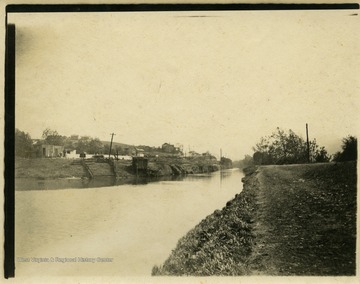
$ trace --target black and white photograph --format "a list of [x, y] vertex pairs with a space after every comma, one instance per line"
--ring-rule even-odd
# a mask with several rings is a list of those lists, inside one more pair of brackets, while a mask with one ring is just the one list
[[165, 281], [174, 277], [180, 281], [200, 282], [263, 279], [279, 277], [281, 281], [311, 277], [322, 284], [336, 277], [340, 283], [355, 283], [359, 264], [357, 260], [357, 137], [359, 129], [360, 85], [359, 5], [314, 7], [306, 9], [276, 9], [236, 6], [218, 6], [146, 6], [111, 6], [107, 9], [82, 6], [77, 10], [17, 9], [15, 4], [7, 13], [7, 28], [12, 31], [13, 60], [15, 124], [14, 135], [14, 246], [15, 280], [25, 280], [34, 277], [55, 277], [61, 283], [81, 277], [111, 279], [115, 284], [128, 278], [146, 281]]

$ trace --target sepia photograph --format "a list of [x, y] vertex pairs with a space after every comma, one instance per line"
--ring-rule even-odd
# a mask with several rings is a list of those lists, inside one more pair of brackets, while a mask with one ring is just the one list
[[359, 267], [356, 257], [357, 239], [357, 137], [359, 128], [360, 56], [358, 8], [291, 9], [246, 9], [241, 6], [177, 6], [156, 6], [144, 8], [120, 5], [109, 9], [60, 10], [10, 9], [7, 14], [8, 35], [12, 35], [7, 43], [8, 52], [13, 55], [15, 122], [14, 138], [15, 236], [15, 280], [36, 277], [56, 277], [61, 280], [73, 277], [111, 277], [118, 280], [133, 277], [164, 281], [171, 277], [221, 277], [224, 281], [262, 277], [319, 277], [330, 280], [335, 277], [354, 283]]

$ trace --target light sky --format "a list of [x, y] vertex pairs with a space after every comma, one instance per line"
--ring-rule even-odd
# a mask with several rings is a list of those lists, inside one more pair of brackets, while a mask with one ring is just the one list
[[325, 146], [331, 154], [340, 149], [341, 139], [349, 134], [357, 135], [359, 127], [358, 111], [359, 107], [360, 73], [359, 16], [350, 16], [354, 11], [338, 11], [179, 12], [113, 13], [59, 13], [9, 14], [8, 21], [16, 24], [16, 127], [39, 139], [44, 128], [51, 128], [63, 135], [87, 135], [110, 141], [110, 133], [116, 133], [114, 141], [128, 144], [158, 146], [165, 142], [183, 144], [184, 148], [202, 152], [209, 151], [219, 157], [220, 147], [224, 154], [234, 160], [241, 159], [247, 154], [253, 155], [252, 148], [262, 136], [269, 135], [278, 127], [293, 130], [305, 139], [305, 123], [309, 124], [310, 139], [316, 138], [318, 143]]

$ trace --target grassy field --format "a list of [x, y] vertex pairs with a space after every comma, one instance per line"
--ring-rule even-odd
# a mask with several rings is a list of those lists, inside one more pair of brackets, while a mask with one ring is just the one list
[[81, 165], [73, 165], [72, 163], [73, 161], [69, 159], [53, 158], [55, 159], [15, 159], [15, 178], [37, 178], [42, 179], [65, 178], [76, 177], [80, 178], [86, 176], [86, 173]]
[[231, 201], [224, 208], [209, 216], [180, 240], [177, 246], [162, 267], [153, 267], [153, 275], [255, 275], [342, 276], [355, 275], [356, 215], [356, 162], [338, 163], [280, 166], [262, 166], [255, 171], [249, 169], [244, 180], [244, 190]]

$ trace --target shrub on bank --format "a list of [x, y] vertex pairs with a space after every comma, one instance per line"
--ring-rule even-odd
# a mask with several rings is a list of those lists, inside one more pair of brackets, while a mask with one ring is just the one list
[[335, 154], [333, 160], [337, 162], [350, 161], [356, 161], [357, 159], [357, 138], [349, 135], [345, 138], [343, 138], [342, 143], [342, 151]]

